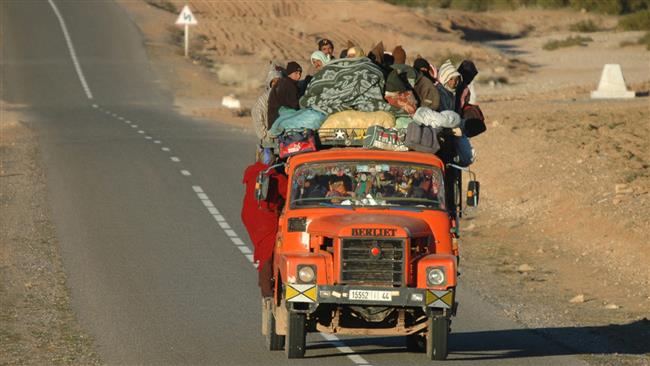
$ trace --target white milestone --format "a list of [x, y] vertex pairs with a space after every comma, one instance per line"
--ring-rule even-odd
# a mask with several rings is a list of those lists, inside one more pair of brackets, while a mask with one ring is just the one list
[[619, 64], [606, 64], [603, 69], [600, 81], [597, 90], [591, 92], [591, 99], [602, 99], [635, 98], [635, 91], [628, 91], [626, 85], [621, 68]]

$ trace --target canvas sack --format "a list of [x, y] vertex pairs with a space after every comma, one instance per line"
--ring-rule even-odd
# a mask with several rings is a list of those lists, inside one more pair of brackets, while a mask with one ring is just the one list
[[430, 126], [424, 125], [414, 122], [413, 122], [408, 125], [406, 135], [405, 145], [411, 150], [422, 152], [435, 154], [440, 148], [440, 147], [435, 129]]

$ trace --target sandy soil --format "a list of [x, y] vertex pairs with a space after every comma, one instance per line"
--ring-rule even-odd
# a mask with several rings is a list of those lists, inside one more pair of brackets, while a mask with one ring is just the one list
[[60, 256], [54, 228], [49, 218], [50, 214], [46, 198], [46, 186], [36, 137], [19, 113], [19, 106], [8, 106], [0, 101], [0, 365], [99, 365], [98, 357], [92, 350], [92, 341], [81, 329], [70, 307], [66, 278]]
[[[188, 1], [200, 23], [193, 30], [192, 60], [183, 60], [178, 30], [170, 27], [177, 15], [160, 9], [161, 4], [183, 7], [178, 1], [151, 0], [138, 2], [122, 1], [147, 38], [155, 66], [176, 92], [176, 105], [185, 113], [230, 123], [250, 132], [250, 120], [218, 106], [222, 96], [234, 93], [249, 108], [257, 96], [267, 61], [295, 59], [304, 64], [321, 35], [334, 40], [337, 53], [349, 39], [365, 48], [382, 39], [388, 50], [402, 43], [410, 62], [418, 53], [435, 62], [451, 53], [475, 59], [481, 73], [475, 90], [488, 122], [488, 132], [474, 139], [479, 158], [474, 167], [482, 183], [482, 203], [478, 209], [466, 213], [462, 228], [462, 256], [463, 278], [477, 286], [485, 297], [504, 306], [508, 315], [566, 344], [574, 353], [584, 355], [593, 364], [650, 365], [650, 266], [650, 241], [650, 128], [650, 53], [641, 46], [621, 47], [620, 42], [638, 40], [640, 32], [615, 32], [616, 18], [577, 12], [526, 10], [481, 14], [444, 10], [398, 8], [382, 2], [299, 2], [295, 1], [226, 3], [203, 0]], [[604, 63], [621, 63], [629, 86], [642, 96], [627, 101], [591, 101], [588, 92], [595, 89]], [[549, 40], [576, 34], [568, 31], [570, 24], [590, 18], [608, 31], [586, 34], [594, 40], [586, 46], [546, 51], [541, 48]]]

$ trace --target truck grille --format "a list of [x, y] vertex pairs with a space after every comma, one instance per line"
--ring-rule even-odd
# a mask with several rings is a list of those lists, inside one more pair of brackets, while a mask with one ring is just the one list
[[[404, 269], [404, 250], [405, 242], [401, 240], [365, 239], [341, 239], [341, 282], [344, 284], [368, 284], [390, 286], [401, 286], [403, 283]], [[378, 255], [373, 254], [373, 248], [376, 248], [374, 252]]]

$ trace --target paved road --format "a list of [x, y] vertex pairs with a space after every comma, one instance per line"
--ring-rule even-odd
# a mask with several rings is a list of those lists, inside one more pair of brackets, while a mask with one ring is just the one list
[[[249, 244], [238, 216], [242, 194], [241, 173], [251, 158], [252, 136], [213, 122], [197, 120], [179, 115], [172, 107], [170, 94], [159, 88], [143, 48], [140, 33], [122, 8], [109, 1], [54, 1], [59, 15], [50, 1], [0, 1], [2, 64], [2, 99], [23, 106], [38, 134], [47, 171], [50, 199], [76, 313], [85, 327], [96, 338], [101, 357], [109, 364], [286, 364], [285, 354], [265, 352], [259, 330], [259, 303], [255, 272], [246, 256], [248, 246], [237, 246], [238, 238]], [[454, 364], [537, 365], [572, 365], [583, 364], [571, 352], [504, 318], [501, 310], [481, 300], [471, 289], [462, 286], [460, 315], [454, 322], [450, 358]], [[307, 358], [290, 364], [374, 365], [425, 364], [424, 354], [406, 354], [402, 337], [354, 338], [331, 342], [315, 333], [309, 336]], [[67, 28], [67, 40], [60, 20]]]

